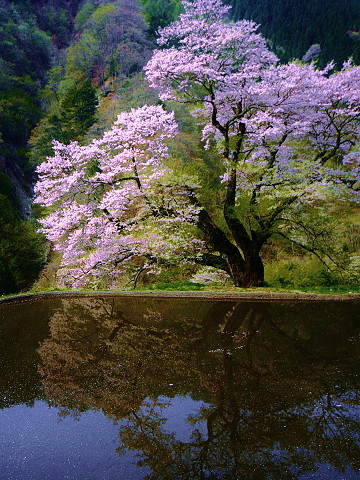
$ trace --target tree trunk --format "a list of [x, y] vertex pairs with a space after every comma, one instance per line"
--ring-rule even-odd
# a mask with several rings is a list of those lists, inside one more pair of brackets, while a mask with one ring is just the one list
[[[261, 287], [264, 283], [264, 268], [262, 260], [259, 253], [261, 247], [265, 240], [265, 236], [260, 240], [253, 231], [253, 238], [249, 237], [244, 227], [235, 216], [228, 214], [226, 219], [238, 245], [234, 244], [228, 237], [213, 221], [208, 213], [204, 208], [200, 208], [195, 224], [203, 233], [208, 244], [215, 251], [219, 253], [217, 265], [215, 265], [215, 256], [211, 254], [203, 256], [203, 262], [198, 262], [211, 266], [215, 266], [222, 269], [228, 273], [237, 287]], [[189, 198], [195, 206], [200, 206], [193, 192], [189, 191]]]
[[260, 287], [264, 285], [264, 267], [263, 262], [259, 254], [260, 253], [255, 253], [250, 256], [246, 258], [245, 262], [244, 275], [244, 282], [243, 287]]
[[226, 259], [228, 266], [230, 275], [236, 287], [259, 287], [263, 286], [264, 282], [264, 268], [262, 260], [258, 253], [254, 253], [246, 256], [245, 260], [243, 260], [239, 263], [235, 257], [230, 257], [226, 255]]

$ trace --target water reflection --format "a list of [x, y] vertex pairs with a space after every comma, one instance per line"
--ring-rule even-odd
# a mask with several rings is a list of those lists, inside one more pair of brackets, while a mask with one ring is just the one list
[[140, 465], [148, 467], [152, 473], [146, 478], [161, 479], [283, 479], [306, 478], [322, 465], [347, 474], [343, 478], [356, 478], [359, 470], [359, 416], [357, 386], [357, 372], [359, 353], [359, 321], [358, 304], [315, 303], [261, 303], [211, 302], [184, 300], [157, 300], [76, 298], [64, 299], [50, 320], [50, 334], [38, 350], [40, 357], [39, 370], [47, 401], [60, 409], [60, 415], [78, 417], [87, 410], [100, 410], [117, 424], [119, 433], [117, 452], [137, 451]]

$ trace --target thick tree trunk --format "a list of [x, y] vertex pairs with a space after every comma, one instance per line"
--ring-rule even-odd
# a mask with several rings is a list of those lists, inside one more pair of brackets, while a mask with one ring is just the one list
[[[216, 226], [208, 214], [205, 210], [201, 210], [198, 217], [197, 226], [201, 229], [212, 248], [217, 251], [220, 255], [218, 264], [218, 268], [222, 268], [229, 274], [233, 281], [235, 286], [240, 287], [256, 287], [263, 286], [264, 280], [264, 268], [262, 260], [259, 253], [260, 249], [254, 240], [252, 244], [249, 238], [246, 246], [246, 250], [241, 250], [229, 240], [225, 233]], [[204, 256], [205, 264], [215, 266], [213, 259], [209, 264]]]
[[[225, 217], [236, 242], [236, 245], [228, 237], [213, 221], [208, 213], [204, 208], [200, 208], [197, 219], [196, 225], [203, 233], [208, 244], [214, 252], [218, 252], [219, 256], [212, 254], [204, 255], [201, 261], [197, 262], [225, 270], [231, 277], [235, 286], [240, 287], [259, 287], [264, 285], [264, 268], [262, 260], [260, 256], [260, 249], [265, 240], [265, 235], [262, 240], [258, 239], [254, 231], [251, 239], [244, 227], [238, 219], [229, 212], [232, 208], [228, 208]], [[193, 192], [189, 190], [188, 195], [192, 203], [198, 207], [200, 206]]]
[[262, 259], [258, 253], [254, 253], [254, 254], [246, 258], [245, 263], [244, 274], [243, 287], [249, 287], [253, 286], [256, 287], [260, 287], [264, 285], [264, 267]]
[[245, 258], [241, 263], [237, 262], [236, 258], [232, 257], [232, 258], [227, 257], [226, 260], [229, 268], [229, 272], [235, 286], [240, 287], [259, 287], [263, 286], [264, 282], [264, 268], [262, 260], [259, 254], [254, 253], [254, 254]]

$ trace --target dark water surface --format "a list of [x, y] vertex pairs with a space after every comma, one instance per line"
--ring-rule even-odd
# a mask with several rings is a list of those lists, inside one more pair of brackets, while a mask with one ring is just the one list
[[170, 480], [249, 479], [351, 480], [360, 478], [359, 390], [360, 324], [360, 303], [355, 301], [282, 302], [121, 297], [77, 297], [31, 300], [20, 303], [0, 305], [0, 480], [41, 480], [45, 479], [98, 480], [140, 480], [145, 478]]

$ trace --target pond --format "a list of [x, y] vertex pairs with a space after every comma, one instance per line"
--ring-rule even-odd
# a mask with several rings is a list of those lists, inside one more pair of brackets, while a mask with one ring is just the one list
[[342, 480], [359, 479], [359, 401], [360, 305], [358, 300], [337, 301], [249, 301], [241, 299], [151, 296], [76, 296], [44, 296], [15, 303], [0, 304], [0, 476], [1, 480], [19, 480], [68, 479], [74, 480], [209, 479], [261, 479]]

